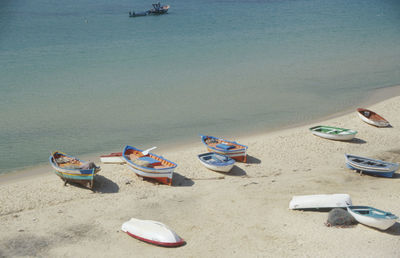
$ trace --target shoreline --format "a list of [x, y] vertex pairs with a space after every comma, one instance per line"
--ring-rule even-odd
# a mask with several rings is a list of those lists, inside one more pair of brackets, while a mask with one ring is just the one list
[[[363, 106], [370, 106], [395, 97], [400, 96], [400, 85], [395, 85], [391, 86], [387, 86], [377, 87], [359, 102], [351, 107], [345, 109], [341, 111], [306, 121], [292, 124], [284, 126], [278, 129], [278, 128], [265, 131], [260, 131], [247, 134], [238, 134], [234, 136], [229, 134], [224, 138], [231, 139], [255, 137], [267, 134], [272, 134], [278, 131], [292, 129], [308, 125], [310, 126], [317, 123], [346, 115], [354, 111], [356, 107]], [[16, 182], [22, 180], [29, 180], [36, 177], [46, 175], [53, 175], [54, 173], [48, 163], [44, 162], [42, 164], [34, 165], [29, 167], [8, 172], [0, 175], [0, 185]], [[172, 152], [192, 146], [201, 141], [195, 140], [192, 140], [179, 143], [175, 146], [171, 147], [171, 145], [167, 143], [159, 145], [159, 149], [164, 150], [168, 150], [168, 152]], [[93, 153], [90, 154], [79, 156], [83, 160], [96, 162], [98, 165], [102, 164], [100, 161], [99, 156], [108, 153]], [[110, 151], [109, 153], [119, 151]], [[197, 145], [201, 147], [201, 144]]]
[[[0, 226], [3, 230], [0, 234], [0, 256], [72, 257], [85, 255], [89, 257], [131, 257], [133, 249], [137, 257], [163, 257], [167, 256], [188, 257], [308, 257], [399, 257], [400, 222], [385, 231], [375, 230], [360, 224], [350, 228], [337, 228], [324, 226], [328, 216], [326, 212], [305, 212], [287, 209], [291, 198], [296, 195], [346, 193], [350, 195], [353, 204], [370, 206], [399, 215], [398, 196], [399, 171], [392, 179], [362, 175], [345, 167], [344, 154], [349, 153], [399, 163], [400, 159], [400, 95], [375, 104], [369, 108], [384, 116], [393, 127], [379, 128], [366, 124], [357, 116], [351, 113], [320, 122], [339, 127], [355, 128], [358, 132], [356, 140], [348, 142], [327, 140], [311, 134], [308, 130], [309, 124], [292, 128], [240, 138], [240, 142], [249, 146], [247, 163], [237, 163], [230, 173], [219, 173], [203, 168], [195, 155], [205, 150], [202, 144], [184, 146], [179, 144], [172, 152], [170, 148], [165, 157], [178, 163], [171, 186], [153, 184], [138, 177], [125, 165], [102, 164], [102, 170], [96, 177], [93, 192], [86, 188], [68, 184], [64, 186], [63, 182], [53, 173], [30, 180], [19, 180], [0, 186]], [[141, 242], [121, 232], [121, 224], [133, 217], [163, 222], [171, 228], [186, 241], [187, 245], [177, 248], [165, 249]]]

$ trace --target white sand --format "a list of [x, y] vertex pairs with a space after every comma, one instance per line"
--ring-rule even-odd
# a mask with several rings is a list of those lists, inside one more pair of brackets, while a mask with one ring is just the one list
[[[329, 228], [324, 225], [329, 213], [293, 211], [287, 208], [292, 195], [332, 193], [350, 193], [354, 205], [368, 205], [400, 215], [400, 174], [391, 179], [361, 175], [345, 168], [344, 153], [368, 156], [395, 162], [400, 162], [400, 97], [395, 97], [370, 107], [391, 122], [393, 128], [377, 128], [363, 123], [355, 112], [312, 125], [322, 124], [358, 130], [357, 140], [350, 142], [330, 141], [314, 136], [308, 131], [309, 125], [255, 136], [232, 139], [249, 146], [249, 164], [238, 163], [231, 173], [226, 175], [206, 170], [197, 160], [196, 155], [206, 150], [200, 141], [192, 146], [186, 146], [171, 152], [166, 149], [158, 149], [154, 151], [179, 164], [174, 177], [174, 186], [156, 185], [140, 179], [124, 165], [102, 165], [102, 170], [96, 180], [94, 193], [87, 189], [69, 185], [64, 187], [62, 181], [48, 169], [46, 174], [0, 185], [0, 256], [81, 257], [280, 257], [290, 256], [319, 257], [400, 257], [400, 224], [396, 223], [392, 228], [383, 232], [359, 224], [353, 228]], [[185, 246], [177, 248], [162, 248], [139, 241], [120, 231], [121, 224], [132, 217], [155, 220], [165, 223], [188, 242]]]

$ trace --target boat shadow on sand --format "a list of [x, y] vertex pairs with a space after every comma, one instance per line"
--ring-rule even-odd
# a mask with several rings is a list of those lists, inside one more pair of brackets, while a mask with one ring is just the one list
[[100, 175], [96, 175], [94, 179], [94, 181], [93, 188], [91, 189], [85, 185], [75, 182], [68, 182], [67, 185], [71, 185], [78, 188], [90, 190], [97, 193], [115, 193], [119, 192], [119, 186], [111, 180], [105, 177]]
[[359, 138], [353, 138], [352, 140], [348, 141], [348, 143], [357, 144], [363, 144], [367, 143], [366, 141]]
[[177, 187], [187, 187], [195, 185], [193, 180], [182, 175], [178, 173], [174, 172], [172, 184], [172, 186]]
[[222, 173], [222, 172], [219, 174], [223, 174], [227, 176], [245, 176], [247, 175], [246, 171], [239, 167], [235, 165], [228, 173]]
[[391, 235], [400, 236], [400, 223], [398, 222], [395, 223], [395, 224], [386, 230], [384, 231], [378, 229], [372, 228], [370, 228], [379, 232], [385, 233]]
[[252, 156], [248, 155], [247, 156], [247, 164], [260, 164], [261, 162], [261, 160]]

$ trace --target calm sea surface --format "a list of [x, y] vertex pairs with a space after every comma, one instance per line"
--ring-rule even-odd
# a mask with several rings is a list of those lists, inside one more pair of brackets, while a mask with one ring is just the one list
[[268, 130], [306, 120], [314, 119], [353, 106], [375, 88], [400, 84], [400, 0], [169, 0], [170, 11], [168, 15], [128, 18], [129, 10], [143, 11], [151, 7], [151, 1], [66, 0], [62, 1], [34, 0], [3, 0], [0, 4], [0, 173], [11, 171], [47, 162], [50, 151], [59, 150], [75, 155], [84, 155], [121, 149], [123, 145], [128, 144], [144, 148], [159, 144], [175, 144], [196, 139], [199, 133], [221, 136]]

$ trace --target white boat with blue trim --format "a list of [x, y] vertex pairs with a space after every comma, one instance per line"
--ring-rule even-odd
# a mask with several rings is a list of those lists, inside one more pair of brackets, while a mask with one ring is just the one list
[[223, 172], [229, 172], [235, 164], [235, 160], [227, 156], [220, 154], [212, 152], [207, 153], [199, 154], [198, 157], [199, 161], [207, 168], [214, 171]]
[[213, 152], [227, 156], [237, 161], [246, 163], [247, 161], [247, 151], [248, 147], [244, 145], [238, 143], [234, 141], [231, 141], [216, 137], [212, 136], [208, 136], [200, 135], [203, 143], [207, 148], [209, 152]]
[[394, 172], [399, 168], [399, 164], [395, 163], [387, 162], [380, 160], [357, 156], [349, 154], [345, 154], [345, 159], [347, 167], [354, 170], [359, 171], [363, 173], [375, 176], [388, 177], [393, 177]]
[[152, 179], [164, 184], [171, 185], [172, 183], [174, 169], [178, 166], [175, 163], [155, 154], [149, 152], [150, 150], [156, 148], [154, 147], [148, 150], [143, 151], [137, 148], [128, 145], [124, 147], [122, 157], [126, 162], [129, 168], [135, 172], [139, 176]]
[[366, 206], [348, 206], [347, 209], [350, 214], [360, 223], [372, 227], [377, 228], [381, 230], [385, 230], [389, 228], [395, 224], [398, 219], [398, 217], [392, 213], [380, 210], [372, 207]]

